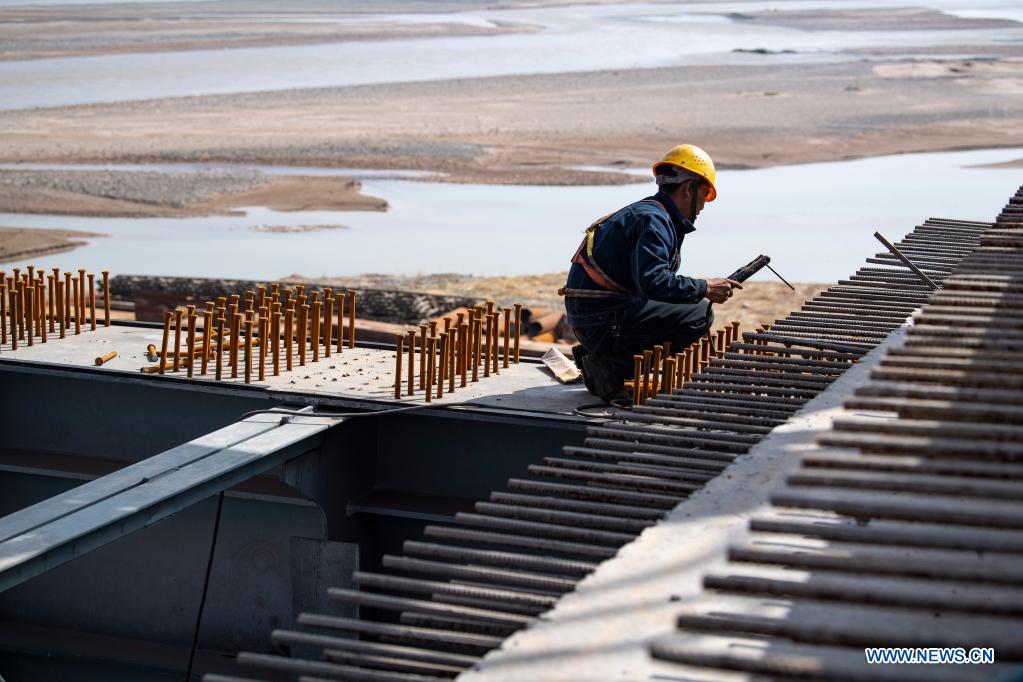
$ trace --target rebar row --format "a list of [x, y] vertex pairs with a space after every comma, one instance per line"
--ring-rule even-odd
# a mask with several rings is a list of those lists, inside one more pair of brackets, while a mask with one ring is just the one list
[[147, 349], [147, 358], [156, 364], [143, 367], [141, 372], [162, 374], [184, 372], [188, 378], [203, 376], [218, 380], [243, 378], [245, 383], [265, 380], [267, 372], [274, 376], [331, 356], [336, 332], [336, 353], [341, 354], [345, 345], [344, 323], [347, 308], [347, 348], [355, 348], [357, 291], [334, 292], [329, 287], [319, 291], [306, 291], [304, 285], [298, 285], [293, 289], [274, 283], [252, 290], [208, 301], [201, 313], [193, 304], [165, 312], [161, 346], [150, 345]]
[[[98, 322], [97, 315], [96, 275], [79, 267], [76, 275], [70, 271], [65, 271], [62, 278], [60, 268], [54, 268], [49, 272], [29, 265], [24, 273], [20, 268], [13, 268], [10, 276], [0, 269], [0, 352], [9, 342], [11, 351], [17, 351], [19, 343], [28, 347], [53, 340], [96, 330]], [[101, 274], [103, 326], [108, 328], [111, 323], [109, 283], [109, 271], [103, 270]], [[96, 364], [103, 364], [114, 356], [108, 354], [97, 358]]]
[[[446, 679], [472, 664], [447, 654], [478, 658], [504, 637], [531, 622], [600, 563], [705, 484], [821, 392], [923, 304], [930, 295], [908, 271], [886, 260], [886, 269], [863, 269], [858, 274], [875, 279], [847, 280], [809, 301], [795, 314], [743, 334], [735, 322], [681, 350], [663, 343], [637, 356], [629, 386], [636, 399], [634, 408], [612, 421], [589, 426], [583, 445], [565, 447], [559, 457], [546, 457], [469, 512], [457, 513], [449, 523], [426, 526], [425, 541], [405, 541], [404, 556], [384, 555], [382, 573], [354, 575], [357, 589], [331, 590], [332, 599], [393, 614], [400, 626], [384, 620], [337, 621], [328, 616], [301, 614], [297, 626], [319, 628], [325, 636], [356, 635], [368, 646], [345, 645], [296, 631], [279, 632], [276, 640], [313, 644], [328, 661], [344, 661], [345, 669], [321, 667], [337, 664], [243, 653], [240, 664], [295, 673], [357, 679]], [[928, 221], [919, 232], [927, 243], [948, 248], [948, 264], [973, 250], [986, 226]]]
[[[814, 678], [834, 680], [876, 679], [877, 669], [865, 663], [863, 647], [993, 647], [998, 656], [994, 666], [954, 666], [947, 679], [993, 679], [1023, 660], [1023, 501], [1023, 354], [1023, 297], [1016, 293], [1023, 284], [1023, 219], [1008, 207], [993, 225], [942, 222], [919, 243], [938, 243], [951, 229], [964, 231], [957, 243], [976, 243], [976, 249], [957, 264], [910, 329], [904, 347], [891, 349], [845, 408], [872, 411], [871, 417], [842, 417], [818, 439], [819, 449], [803, 456], [801, 466], [770, 499], [771, 507], [752, 520], [750, 541], [730, 547], [728, 571], [707, 576], [703, 585], [728, 601], [709, 598], [677, 619], [684, 636], [672, 635], [656, 641], [650, 649], [655, 658], [686, 665], [775, 677], [800, 677], [812, 669]], [[946, 679], [931, 666], [902, 665], [898, 672], [906, 679]], [[784, 599], [785, 609], [765, 616], [764, 601]], [[756, 636], [759, 655], [744, 655], [741, 644]], [[1015, 209], [1023, 200], [1023, 187], [1009, 202]]]
[[[405, 333], [395, 335], [395, 371], [393, 385], [393, 398], [413, 397], [420, 391], [426, 402], [443, 397], [445, 392], [451, 393], [492, 375], [499, 375], [501, 369], [520, 362], [522, 305], [517, 303], [510, 307], [496, 309], [493, 299], [483, 303], [422, 325]], [[417, 350], [419, 359], [417, 375], [416, 368]], [[407, 352], [407, 364], [403, 368]]]

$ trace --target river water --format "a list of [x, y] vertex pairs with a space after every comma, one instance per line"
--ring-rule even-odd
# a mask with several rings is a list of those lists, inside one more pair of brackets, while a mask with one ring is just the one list
[[[683, 64], [732, 63], [764, 64], [859, 59], [845, 50], [893, 45], [924, 55], [930, 46], [1023, 42], [1023, 26], [986, 29], [878, 31], [810, 31], [737, 20], [728, 14], [779, 8], [779, 2], [695, 3], [678, 4], [612, 4], [428, 14], [369, 15], [317, 14], [318, 20], [351, 23], [371, 21], [398, 23], [449, 22], [478, 26], [509, 22], [540, 27], [540, 31], [502, 35], [353, 42], [330, 44], [128, 54], [0, 62], [0, 110], [169, 97], [476, 77], [670, 66]], [[1018, 2], [1003, 0], [921, 0], [912, 4], [970, 18], [1023, 18]], [[858, 0], [808, 1], [781, 5], [798, 9], [886, 7], [887, 3]], [[732, 52], [753, 47], [787, 53], [762, 55]]]
[[[75, 251], [31, 260], [40, 267], [110, 269], [113, 273], [273, 279], [293, 274], [340, 276], [372, 272], [409, 274], [447, 272], [483, 275], [507, 275], [564, 271], [584, 229], [593, 219], [653, 192], [654, 184], [572, 187], [469, 185], [363, 176], [364, 191], [391, 203], [388, 212], [278, 212], [254, 206], [243, 216], [135, 219], [88, 218], [47, 215], [0, 214], [0, 225], [89, 230], [110, 235]], [[769, 254], [780, 273], [794, 281], [829, 282], [850, 274], [880, 247], [871, 236], [876, 229], [895, 240], [930, 216], [992, 221], [1023, 178], [1020, 168], [973, 168], [1023, 158], [1023, 148], [889, 156], [850, 161], [719, 172], [719, 199], [706, 207], [684, 248], [683, 273], [705, 276], [724, 275], [761, 253]], [[274, 233], [254, 230], [262, 226], [313, 226], [342, 224], [345, 228], [299, 233]], [[147, 166], [147, 169], [178, 170], [180, 166]]]

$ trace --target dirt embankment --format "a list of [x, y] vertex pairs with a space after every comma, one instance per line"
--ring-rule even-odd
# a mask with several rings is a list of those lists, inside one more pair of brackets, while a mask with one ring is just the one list
[[83, 231], [27, 228], [21, 227], [0, 227], [0, 264], [72, 250], [87, 243], [86, 239], [106, 236], [102, 234]]

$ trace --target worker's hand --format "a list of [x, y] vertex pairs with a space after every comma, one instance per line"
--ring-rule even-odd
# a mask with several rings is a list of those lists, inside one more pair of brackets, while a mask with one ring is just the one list
[[724, 303], [733, 295], [733, 289], [743, 289], [742, 285], [737, 281], [725, 278], [707, 278], [707, 290], [705, 297], [713, 303]]

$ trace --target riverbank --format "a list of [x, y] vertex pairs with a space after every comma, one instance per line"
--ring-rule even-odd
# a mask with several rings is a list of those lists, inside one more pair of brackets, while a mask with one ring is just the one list
[[[637, 181], [622, 170], [646, 167], [676, 140], [694, 140], [709, 150], [721, 168], [752, 168], [913, 152], [1023, 145], [1023, 58], [992, 58], [988, 61], [944, 60], [755, 66], [710, 66], [505, 77], [185, 98], [0, 112], [0, 124], [8, 133], [0, 162], [92, 163], [205, 162], [418, 170], [444, 174], [432, 180], [459, 183], [549, 185], [605, 185]], [[86, 215], [172, 215], [183, 211], [171, 198], [133, 207], [111, 205], [108, 197], [88, 192], [78, 197], [62, 192], [78, 171], [51, 171], [54, 193], [46, 197], [47, 212]], [[243, 197], [248, 201], [273, 199], [311, 210], [330, 210], [339, 205], [338, 180], [291, 179], [266, 193]], [[0, 212], [34, 211], [34, 197], [9, 187], [0, 194]], [[242, 204], [227, 197], [195, 209], [213, 212]], [[366, 206], [350, 192], [339, 203], [360, 210]]]
[[[917, 152], [1023, 146], [1023, 59], [1018, 48], [1020, 23], [1000, 18], [963, 17], [926, 8], [850, 7], [806, 10], [793, 1], [770, 11], [722, 12], [707, 4], [653, 11], [647, 4], [604, 3], [565, 10], [562, 0], [528, 3], [510, 0], [476, 8], [457, 3], [425, 4], [403, 0], [378, 3], [302, 1], [273, 14], [260, 2], [234, 0], [224, 3], [59, 6], [0, 9], [0, 34], [14, 87], [0, 115], [5, 137], [0, 163], [214, 163], [428, 171], [440, 182], [506, 185], [611, 185], [638, 181], [628, 170], [647, 168], [677, 141], [697, 142], [711, 153], [720, 168], [756, 168]], [[0, 182], [0, 212], [41, 212], [76, 215], [167, 216], [224, 212], [246, 204], [293, 210], [380, 210], [383, 202], [362, 198], [341, 180], [247, 178], [195, 172], [192, 179], [163, 177], [170, 189], [125, 197], [106, 186], [153, 184], [154, 178], [132, 171], [98, 187], [83, 182], [78, 170], [51, 171], [44, 188]], [[629, 68], [581, 70], [573, 52], [590, 46], [564, 27], [570, 19], [583, 36], [692, 36], [696, 25], [722, 53], [692, 53], [681, 65], [656, 66], [677, 59], [641, 51]], [[312, 88], [290, 69], [325, 60], [315, 73], [337, 71], [339, 81], [359, 77], [334, 53], [279, 52], [253, 45], [350, 40], [380, 45], [366, 56], [371, 84]], [[102, 56], [64, 60], [81, 81], [103, 84], [76, 96], [96, 103], [21, 109], [16, 102], [51, 83], [48, 57], [96, 53]], [[201, 50], [216, 50], [218, 71], [232, 73], [265, 55], [275, 66], [248, 75], [289, 74], [269, 81], [276, 89], [248, 93], [246, 71], [224, 84], [232, 93], [202, 95]], [[534, 46], [537, 59], [516, 62], [516, 74], [446, 78], [462, 45], [472, 45], [480, 60], [494, 60], [481, 72], [503, 73], [506, 62]], [[164, 52], [167, 65], [118, 61], [124, 52]], [[201, 200], [184, 202], [173, 187], [207, 185]], [[164, 83], [152, 91], [190, 94], [129, 102], [152, 83]], [[432, 66], [424, 72], [400, 57], [410, 50]], [[567, 70], [550, 73], [547, 54]], [[136, 71], [154, 68], [150, 79], [138, 80]], [[185, 90], [168, 85], [185, 80]], [[231, 55], [248, 55], [240, 64]]]
[[6, 263], [69, 251], [86, 244], [88, 239], [107, 236], [103, 234], [76, 230], [42, 229], [18, 227], [0, 227], [0, 263]]
[[134, 218], [218, 215], [239, 215], [242, 207], [260, 206], [278, 211], [322, 210], [327, 211], [384, 211], [388, 207], [385, 200], [362, 194], [360, 181], [343, 177], [271, 176], [253, 172], [164, 173], [160, 172], [80, 170], [0, 170], [0, 212], [15, 213]]

